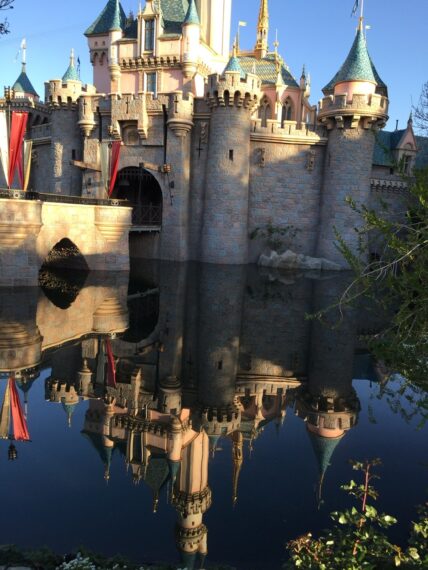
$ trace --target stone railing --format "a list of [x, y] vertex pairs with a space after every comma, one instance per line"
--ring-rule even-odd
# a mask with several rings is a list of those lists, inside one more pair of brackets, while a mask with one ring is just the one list
[[357, 113], [367, 115], [387, 115], [389, 102], [387, 97], [376, 94], [369, 95], [363, 94], [354, 94], [352, 99], [348, 100], [348, 94], [332, 95], [323, 98], [319, 103], [319, 117], [326, 115], [331, 115], [332, 113], [350, 115]]
[[31, 127], [30, 134], [30, 139], [34, 141], [36, 141], [42, 139], [50, 138], [51, 136], [51, 125], [52, 124], [48, 123], [46, 124], [38, 125]]

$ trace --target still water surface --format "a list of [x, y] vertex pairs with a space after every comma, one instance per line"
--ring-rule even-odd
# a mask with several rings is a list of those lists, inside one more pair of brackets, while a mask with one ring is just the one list
[[71, 284], [51, 276], [43, 289], [2, 290], [0, 305], [0, 401], [4, 398], [8, 378], [15, 377], [26, 414], [31, 443], [16, 443], [18, 460], [8, 461], [9, 441], [0, 440], [0, 537], [0, 543], [35, 548], [45, 545], [63, 554], [83, 546], [106, 555], [123, 554], [139, 562], [170, 562], [193, 570], [221, 562], [241, 570], [279, 569], [285, 557], [285, 542], [309, 530], [315, 533], [329, 525], [329, 512], [345, 507], [349, 501], [339, 487], [354, 476], [348, 460], [381, 457], [380, 507], [401, 521], [393, 531], [393, 539], [403, 541], [417, 506], [427, 498], [428, 448], [426, 429], [405, 396], [390, 396], [402, 384], [399, 378], [389, 379], [368, 355], [360, 336], [381, 326], [365, 308], [350, 312], [338, 328], [331, 329], [304, 316], [332, 303], [346, 283], [347, 275], [321, 279], [311, 274], [281, 276], [249, 267], [222, 267], [194, 264], [137, 262], [129, 279], [127, 275], [88, 276]]

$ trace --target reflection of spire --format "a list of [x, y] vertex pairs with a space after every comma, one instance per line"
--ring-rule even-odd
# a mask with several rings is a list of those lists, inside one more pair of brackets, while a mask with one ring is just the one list
[[243, 462], [243, 434], [239, 431], [235, 431], [232, 436], [233, 443], [233, 447], [232, 451], [233, 455], [233, 505], [235, 506], [237, 502], [238, 498], [238, 490], [239, 476], [242, 468]]
[[68, 427], [71, 428], [72, 424], [72, 417], [74, 412], [77, 405], [77, 401], [76, 403], [66, 403], [66, 401], [64, 397], [62, 400], [62, 406], [67, 416]]
[[334, 437], [323, 437], [317, 433], [317, 428], [311, 428], [309, 427], [308, 431], [311, 442], [317, 461], [320, 474], [317, 492], [317, 498], [318, 504], [320, 507], [322, 495], [322, 489], [326, 473], [328, 468], [331, 464], [332, 457], [337, 446], [340, 442], [344, 434], [343, 433]]

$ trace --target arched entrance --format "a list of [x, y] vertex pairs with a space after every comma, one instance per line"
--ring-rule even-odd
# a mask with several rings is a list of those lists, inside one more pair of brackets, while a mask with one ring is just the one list
[[138, 167], [128, 167], [119, 171], [112, 197], [115, 198], [129, 201], [133, 208], [133, 213], [132, 220], [134, 226], [156, 226], [160, 227], [162, 224], [162, 192], [159, 184], [155, 177], [145, 169]]

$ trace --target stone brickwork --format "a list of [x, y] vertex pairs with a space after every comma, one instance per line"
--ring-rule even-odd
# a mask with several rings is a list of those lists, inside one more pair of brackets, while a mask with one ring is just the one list
[[1, 263], [0, 286], [26, 286], [38, 284], [38, 272], [53, 247], [65, 238], [71, 240], [84, 257], [89, 269], [97, 271], [129, 271], [129, 252], [128, 233], [131, 222], [131, 212], [130, 208], [5, 199], [0, 201], [0, 257]]

